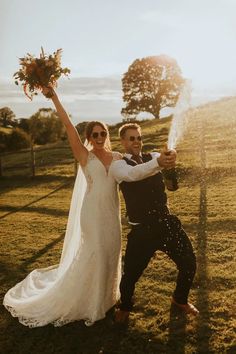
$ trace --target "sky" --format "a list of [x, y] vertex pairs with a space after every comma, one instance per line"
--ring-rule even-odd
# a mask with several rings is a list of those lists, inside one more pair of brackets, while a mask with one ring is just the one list
[[19, 68], [18, 59], [28, 53], [38, 56], [42, 45], [46, 53], [51, 53], [59, 48], [63, 49], [62, 65], [71, 68], [70, 80], [60, 80], [58, 91], [63, 103], [76, 120], [96, 119], [113, 120], [120, 120], [120, 111], [123, 105], [122, 96], [121, 77], [135, 59], [153, 55], [167, 54], [177, 60], [184, 77], [190, 79], [193, 90], [193, 99], [195, 103], [209, 100], [226, 95], [236, 94], [236, 71], [235, 67], [236, 59], [236, 0], [230, 0], [85, 0], [23, 0], [0, 0], [0, 43], [1, 47], [0, 64], [0, 106], [10, 106], [18, 117], [27, 117], [34, 113], [39, 107], [52, 105], [41, 96], [31, 102], [25, 97], [21, 89], [14, 85], [12, 75]]

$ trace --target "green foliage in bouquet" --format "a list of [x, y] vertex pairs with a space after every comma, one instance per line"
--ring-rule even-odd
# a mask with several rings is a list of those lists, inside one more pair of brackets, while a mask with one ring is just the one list
[[[53, 88], [57, 86], [57, 81], [62, 74], [67, 76], [70, 72], [70, 69], [66, 68], [61, 68], [61, 57], [62, 49], [59, 49], [51, 55], [45, 54], [43, 49], [41, 46], [41, 51], [39, 59], [32, 55], [28, 53], [24, 58], [19, 58], [20, 63], [21, 67], [13, 76], [15, 79], [15, 84], [17, 85], [22, 84], [24, 92], [29, 99], [32, 100], [34, 95], [37, 95], [37, 90], [43, 91], [42, 90], [43, 87], [53, 87]], [[46, 97], [50, 98], [50, 94]]]

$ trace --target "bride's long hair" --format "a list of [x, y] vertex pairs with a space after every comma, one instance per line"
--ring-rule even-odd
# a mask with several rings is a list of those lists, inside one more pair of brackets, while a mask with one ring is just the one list
[[98, 125], [99, 126], [107, 132], [107, 135], [104, 146], [106, 150], [111, 151], [111, 145], [109, 132], [108, 128], [106, 124], [100, 121], [90, 121], [87, 125], [85, 131], [85, 136], [88, 143], [92, 134], [93, 128]]

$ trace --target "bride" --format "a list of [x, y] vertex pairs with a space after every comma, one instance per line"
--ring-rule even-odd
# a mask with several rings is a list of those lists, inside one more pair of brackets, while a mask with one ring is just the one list
[[[84, 146], [76, 129], [73, 125], [58, 98], [54, 90], [50, 89], [53, 95], [52, 100], [57, 110], [59, 116], [65, 125], [73, 153], [80, 165], [73, 192], [66, 233], [59, 265], [34, 270], [22, 281], [9, 290], [5, 295], [3, 304], [14, 317], [18, 317], [19, 321], [24, 325], [31, 327], [43, 326], [49, 323], [60, 326], [75, 320], [85, 320], [85, 325], [90, 325], [103, 318], [108, 310], [115, 305], [119, 298], [119, 287], [121, 268], [120, 260], [121, 250], [121, 240], [119, 206], [119, 202], [116, 182], [109, 172], [109, 168], [113, 160], [120, 158], [121, 154], [111, 151], [110, 146], [109, 134], [106, 125], [100, 122], [90, 122], [87, 127], [86, 136], [89, 146]], [[46, 96], [49, 90], [45, 88], [43, 92]]]
[[[70, 120], [53, 89], [46, 88], [42, 91], [46, 96], [51, 92], [52, 99], [58, 114], [65, 126], [72, 151], [80, 166], [75, 183], [71, 203], [65, 238], [59, 264], [46, 268], [33, 270], [27, 277], [17, 284], [6, 293], [3, 304], [11, 312], [12, 316], [17, 317], [22, 324], [31, 327], [39, 327], [51, 323], [55, 326], [60, 326], [76, 320], [84, 320], [88, 326], [105, 317], [107, 311], [114, 306], [120, 297], [119, 286], [121, 275], [121, 232], [119, 202], [117, 184], [110, 168], [111, 164], [122, 157], [118, 152], [112, 152], [110, 148], [109, 132], [105, 124], [97, 121], [89, 123], [86, 130], [87, 146], [83, 144], [77, 131]], [[123, 169], [122, 174], [124, 180], [129, 181], [139, 180], [154, 172], [151, 164], [146, 171], [142, 168], [148, 163], [131, 167], [126, 164], [127, 173]]]

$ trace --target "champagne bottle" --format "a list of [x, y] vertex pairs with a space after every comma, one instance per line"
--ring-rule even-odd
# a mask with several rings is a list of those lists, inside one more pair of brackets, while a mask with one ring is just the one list
[[172, 169], [163, 169], [162, 171], [165, 183], [166, 186], [169, 191], [175, 191], [179, 189], [178, 184], [177, 173], [175, 168], [170, 168]]
[[[165, 184], [168, 190], [170, 191], [174, 191], [178, 190], [179, 187], [178, 186], [177, 172], [175, 168], [170, 168], [172, 169], [163, 169], [162, 171], [164, 179]], [[168, 151], [164, 153], [167, 155], [171, 154], [170, 153], [170, 151]]]

